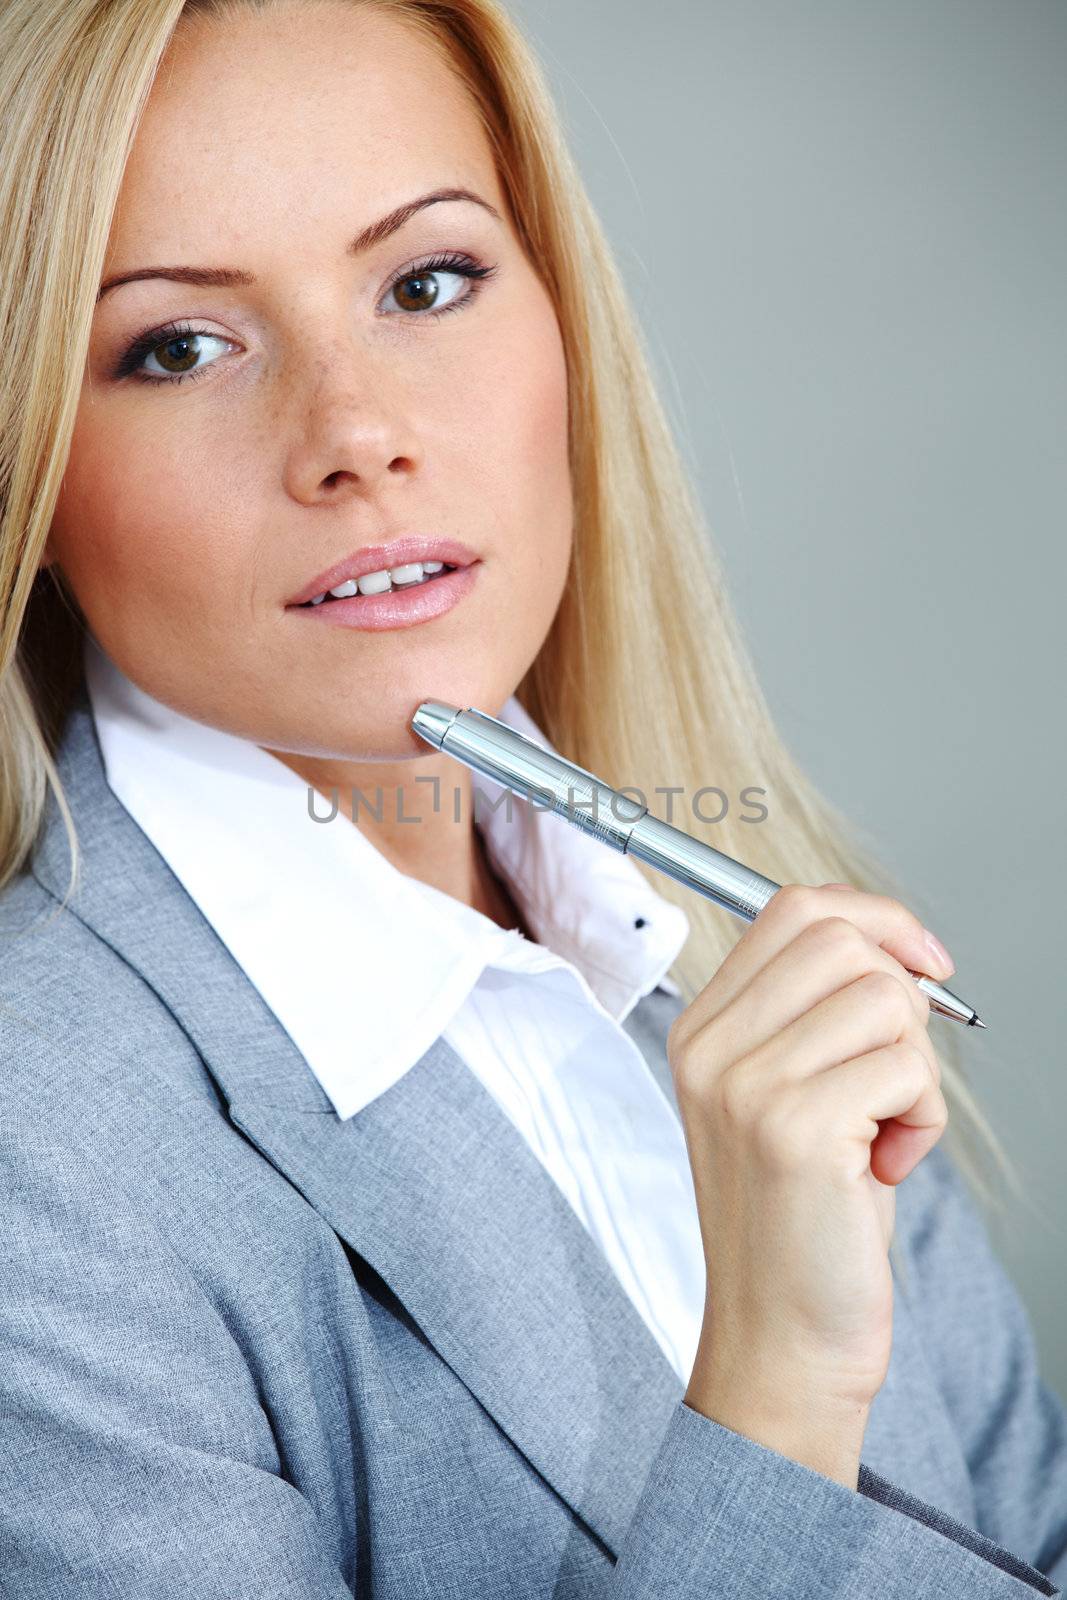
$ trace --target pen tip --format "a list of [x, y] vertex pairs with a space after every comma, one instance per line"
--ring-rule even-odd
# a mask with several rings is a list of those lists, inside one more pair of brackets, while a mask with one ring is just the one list
[[970, 1025], [982, 1028], [986, 1028], [987, 1026], [975, 1013]]

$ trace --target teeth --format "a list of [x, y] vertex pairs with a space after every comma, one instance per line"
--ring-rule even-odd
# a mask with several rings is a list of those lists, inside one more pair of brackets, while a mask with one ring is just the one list
[[390, 574], [388, 569], [366, 574], [356, 580], [360, 594], [368, 595], [382, 593], [387, 591], [391, 588]]
[[437, 560], [405, 564], [397, 567], [363, 575], [358, 579], [349, 579], [311, 599], [310, 604], [316, 606], [324, 602], [328, 595], [338, 598], [350, 597], [356, 594], [376, 594], [386, 592], [395, 587], [400, 588], [415, 586], [426, 578], [443, 570], [445, 563]]
[[422, 580], [424, 573], [424, 567], [422, 563], [416, 562], [399, 566], [388, 571], [388, 575], [394, 585], [402, 586]]

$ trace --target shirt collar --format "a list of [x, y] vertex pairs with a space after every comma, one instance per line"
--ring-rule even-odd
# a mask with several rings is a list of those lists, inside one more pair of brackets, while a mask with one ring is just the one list
[[[134, 685], [87, 633], [84, 655], [86, 682], [108, 783], [198, 906], [316, 1073], [341, 1116], [350, 1115], [396, 1081], [443, 1032], [488, 964], [539, 971], [562, 960], [572, 965], [597, 1002], [618, 1022], [658, 983], [678, 994], [666, 974], [689, 935], [686, 913], [651, 889], [633, 861], [478, 772], [472, 776], [486, 801], [475, 800], [475, 817], [493, 868], [507, 884], [537, 944], [394, 867], [341, 812], [330, 822], [312, 820], [307, 782], [252, 741], [186, 717]], [[498, 719], [554, 749], [513, 695]], [[326, 815], [326, 799], [314, 795], [314, 815]]]

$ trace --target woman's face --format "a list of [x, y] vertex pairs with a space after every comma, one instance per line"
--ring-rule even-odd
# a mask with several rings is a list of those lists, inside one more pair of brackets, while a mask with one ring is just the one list
[[[45, 556], [62, 570], [100, 647], [145, 691], [189, 716], [280, 750], [359, 760], [428, 753], [407, 722], [425, 697], [496, 711], [521, 680], [545, 638], [566, 582], [572, 535], [565, 358], [554, 309], [512, 229], [486, 138], [462, 86], [432, 48], [398, 22], [329, 0], [223, 23], [189, 19], [180, 26], [159, 72], [125, 173], [103, 280], [157, 266], [238, 269], [255, 281], [226, 286], [146, 278], [113, 288], [99, 300], [71, 452]], [[470, 592], [450, 610], [418, 625], [370, 632], [329, 623], [319, 608], [287, 606], [318, 574], [358, 549], [409, 535], [459, 539], [479, 558]], [[470, 200], [435, 202], [356, 255], [346, 248], [360, 231], [408, 202], [442, 188], [468, 188], [500, 215]], [[419, 269], [440, 255], [453, 263], [420, 278]], [[493, 269], [482, 279], [464, 276], [457, 265]]]

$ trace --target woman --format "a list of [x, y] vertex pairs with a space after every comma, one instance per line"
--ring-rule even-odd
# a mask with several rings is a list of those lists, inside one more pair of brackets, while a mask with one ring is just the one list
[[[0, 919], [4, 935], [0, 1553], [5, 1591], [22, 1596], [619, 1596], [1052, 1594], [1067, 1570], [1065, 1412], [1038, 1377], [1030, 1329], [940, 1141], [952, 1109], [984, 1131], [958, 1073], [937, 1057], [911, 968], [947, 978], [953, 967], [782, 749], [745, 659], [608, 250], [564, 148], [536, 62], [495, 0], [300, 0], [237, 6], [162, 0], [9, 0], [0, 19], [3, 346]], [[422, 745], [409, 718], [428, 697], [498, 713], [616, 782], [695, 790], [758, 778], [773, 802], [758, 830], [723, 819], [714, 842], [787, 885], [746, 930], [531, 807], [482, 812], [468, 771]]]

